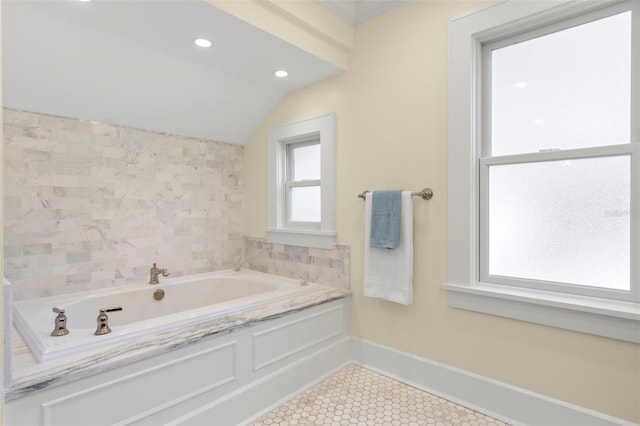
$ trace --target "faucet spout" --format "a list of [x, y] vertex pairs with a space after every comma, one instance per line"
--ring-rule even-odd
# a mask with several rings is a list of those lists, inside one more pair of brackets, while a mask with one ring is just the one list
[[156, 263], [152, 263], [154, 264], [150, 270], [150, 279], [149, 284], [157, 284], [159, 283], [159, 279], [158, 278], [160, 274], [164, 277], [170, 276], [169, 275], [168, 269], [164, 268], [157, 268], [157, 267]]

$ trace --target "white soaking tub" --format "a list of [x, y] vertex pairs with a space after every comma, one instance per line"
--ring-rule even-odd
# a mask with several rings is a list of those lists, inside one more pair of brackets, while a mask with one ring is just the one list
[[[159, 284], [136, 284], [22, 301], [14, 302], [14, 323], [32, 352], [37, 362], [41, 363], [123, 342], [176, 327], [199, 323], [281, 298], [293, 297], [296, 293], [316, 285], [288, 278], [246, 270], [227, 270], [174, 278], [162, 278]], [[54, 307], [65, 310], [68, 334], [64, 336], [51, 336], [57, 315], [51, 311]], [[95, 335], [97, 320], [100, 309], [121, 308], [122, 310], [107, 312], [111, 334]], [[155, 301], [153, 294], [158, 289], [164, 290], [164, 299]]]

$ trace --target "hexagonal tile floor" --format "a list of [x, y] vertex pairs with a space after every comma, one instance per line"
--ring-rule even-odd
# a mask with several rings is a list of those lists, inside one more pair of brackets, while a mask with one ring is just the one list
[[505, 423], [472, 410], [376, 373], [359, 366], [351, 364], [330, 377], [256, 420], [252, 426], [273, 425], [281, 426], [298, 425], [393, 425], [407, 425], [411, 426], [426, 425], [445, 426], [449, 425], [472, 426], [480, 425], [505, 426]]

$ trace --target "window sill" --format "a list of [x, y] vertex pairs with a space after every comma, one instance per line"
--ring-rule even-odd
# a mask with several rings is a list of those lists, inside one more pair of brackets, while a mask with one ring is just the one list
[[448, 291], [449, 305], [453, 307], [556, 327], [637, 343], [640, 343], [640, 303], [627, 302], [560, 293], [481, 283], [471, 286], [447, 283], [442, 286]]
[[327, 249], [332, 249], [335, 242], [336, 233], [332, 232], [298, 229], [274, 229], [270, 228], [268, 231], [268, 241], [272, 243]]

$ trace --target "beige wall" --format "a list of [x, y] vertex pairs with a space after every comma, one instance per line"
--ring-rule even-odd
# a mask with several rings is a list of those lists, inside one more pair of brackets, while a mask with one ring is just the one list
[[[449, 308], [446, 293], [439, 287], [447, 278], [447, 34], [448, 20], [489, 4], [477, 1], [421, 1], [408, 4], [357, 27], [348, 73], [290, 93], [271, 113], [249, 140], [245, 148], [246, 228], [248, 236], [264, 237], [266, 225], [266, 131], [270, 126], [332, 112], [337, 114], [337, 221], [339, 242], [351, 246], [351, 283], [354, 294], [352, 306], [352, 332], [355, 336], [444, 363], [621, 418], [640, 423], [640, 345]], [[363, 261], [363, 202], [355, 196], [364, 189], [419, 189], [429, 185], [436, 194], [431, 201], [416, 200], [414, 210], [415, 259], [414, 268], [415, 303], [408, 307], [362, 297]]]

